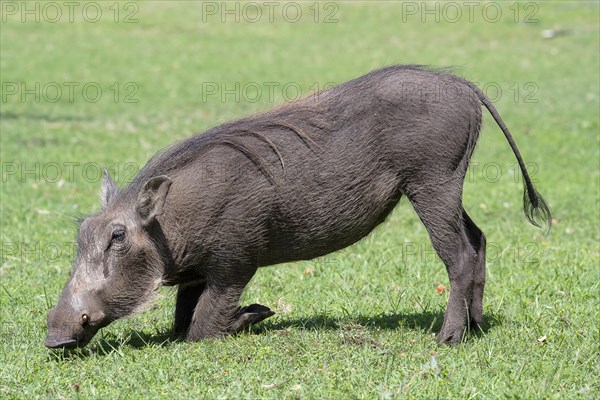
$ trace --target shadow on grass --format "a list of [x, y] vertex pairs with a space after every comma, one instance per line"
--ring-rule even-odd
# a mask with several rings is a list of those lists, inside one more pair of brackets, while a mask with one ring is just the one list
[[[304, 330], [338, 330], [350, 325], [359, 325], [366, 329], [381, 330], [395, 330], [406, 329], [419, 330], [425, 333], [440, 332], [442, 325], [444, 316], [443, 312], [436, 312], [427, 311], [419, 313], [387, 313], [374, 316], [370, 315], [362, 315], [342, 317], [333, 317], [325, 314], [321, 314], [307, 318], [301, 318], [285, 320], [274, 322], [266, 321], [250, 329], [254, 333], [262, 333], [274, 330], [290, 329], [289, 328]], [[470, 336], [480, 336], [484, 335], [493, 328], [502, 324], [502, 317], [494, 314], [486, 314], [482, 325], [474, 328], [470, 330]]]
[[[435, 312], [427, 311], [419, 313], [392, 313], [377, 315], [363, 315], [336, 317], [325, 314], [320, 314], [306, 318], [285, 319], [275, 322], [266, 321], [250, 327], [243, 334], [251, 334], [262, 335], [270, 332], [291, 329], [311, 331], [326, 331], [343, 330], [360, 326], [367, 330], [394, 330], [409, 329], [421, 331], [425, 333], [437, 333], [441, 328], [444, 316], [442, 312]], [[55, 350], [50, 353], [50, 360], [59, 361], [86, 358], [90, 356], [105, 356], [116, 352], [120, 353], [122, 348], [144, 349], [150, 347], [167, 347], [173, 343], [184, 341], [180, 336], [171, 331], [149, 333], [137, 330], [131, 330], [124, 338], [109, 334], [102, 338], [98, 339], [90, 346], [84, 349], [66, 350]], [[484, 321], [481, 326], [470, 330], [467, 341], [474, 337], [481, 337], [494, 328], [503, 324], [503, 319], [501, 315], [489, 313], [484, 316]]]

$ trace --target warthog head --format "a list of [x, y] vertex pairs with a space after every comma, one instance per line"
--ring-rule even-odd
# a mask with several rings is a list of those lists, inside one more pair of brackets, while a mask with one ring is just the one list
[[165, 263], [162, 250], [165, 240], [155, 218], [162, 213], [165, 200], [172, 181], [163, 175], [149, 179], [139, 191], [137, 196], [121, 196], [105, 170], [101, 194], [102, 211], [83, 220], [78, 231], [77, 255], [68, 281], [56, 306], [50, 310], [48, 317], [48, 334], [44, 344], [51, 348], [68, 348], [85, 346], [101, 328], [115, 320], [138, 311], [151, 300], [162, 282]]

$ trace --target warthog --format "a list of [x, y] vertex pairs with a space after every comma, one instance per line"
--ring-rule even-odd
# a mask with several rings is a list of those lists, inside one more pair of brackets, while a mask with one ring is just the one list
[[77, 256], [68, 282], [57, 305], [49, 313], [46, 347], [84, 347], [101, 327], [139, 310], [148, 303], [161, 285], [178, 285], [174, 329], [189, 341], [229, 334], [274, 314], [269, 308], [256, 304], [242, 308], [238, 306], [240, 295], [259, 267], [322, 256], [359, 241], [385, 220], [404, 194], [408, 198], [426, 228], [437, 253], [447, 268], [451, 287], [446, 314], [437, 340], [441, 343], [459, 343], [466, 329], [482, 323], [482, 304], [485, 279], [485, 236], [462, 207], [463, 181], [479, 135], [483, 103], [502, 130], [519, 163], [524, 179], [524, 209], [527, 219], [536, 226], [550, 225], [550, 209], [534, 188], [512, 136], [489, 99], [473, 84], [446, 71], [436, 71], [420, 66], [392, 66], [377, 70], [338, 86], [263, 113], [224, 124], [180, 142], [154, 156], [127, 187], [119, 190], [105, 172], [101, 195], [101, 211], [84, 219], [79, 227]]

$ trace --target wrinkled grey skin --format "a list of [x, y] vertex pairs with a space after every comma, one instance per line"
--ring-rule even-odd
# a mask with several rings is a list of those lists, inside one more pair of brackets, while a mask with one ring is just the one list
[[256, 304], [239, 309], [239, 297], [258, 267], [322, 256], [357, 242], [382, 222], [405, 194], [427, 229], [434, 247], [446, 267], [451, 285], [448, 307], [438, 339], [439, 343], [459, 343], [467, 327], [481, 324], [485, 276], [485, 237], [462, 207], [462, 191], [465, 174], [480, 131], [483, 103], [504, 133], [522, 169], [525, 184], [524, 195], [525, 215], [535, 226], [550, 222], [550, 210], [533, 187], [516, 145], [493, 105], [475, 85], [454, 75], [417, 66], [395, 66], [383, 68], [319, 94], [284, 105], [267, 112], [221, 125], [181, 142], [155, 155], [129, 186], [119, 191], [106, 174], [102, 188], [102, 211], [85, 219], [79, 228], [77, 257], [69, 280], [58, 303], [49, 313], [47, 347], [69, 347], [86, 345], [99, 328], [145, 307], [161, 285], [178, 285], [174, 329], [188, 340], [227, 335], [274, 314], [270, 309]]

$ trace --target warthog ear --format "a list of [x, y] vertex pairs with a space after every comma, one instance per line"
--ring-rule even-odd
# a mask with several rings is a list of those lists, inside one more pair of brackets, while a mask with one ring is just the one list
[[106, 210], [111, 201], [112, 201], [117, 193], [117, 188], [115, 184], [110, 177], [108, 170], [104, 168], [103, 173], [103, 179], [100, 194], [101, 206], [102, 210]]
[[144, 226], [148, 226], [154, 221], [155, 217], [162, 214], [166, 197], [172, 182], [167, 176], [158, 176], [152, 178], [146, 182], [138, 197], [137, 211], [141, 218]]

